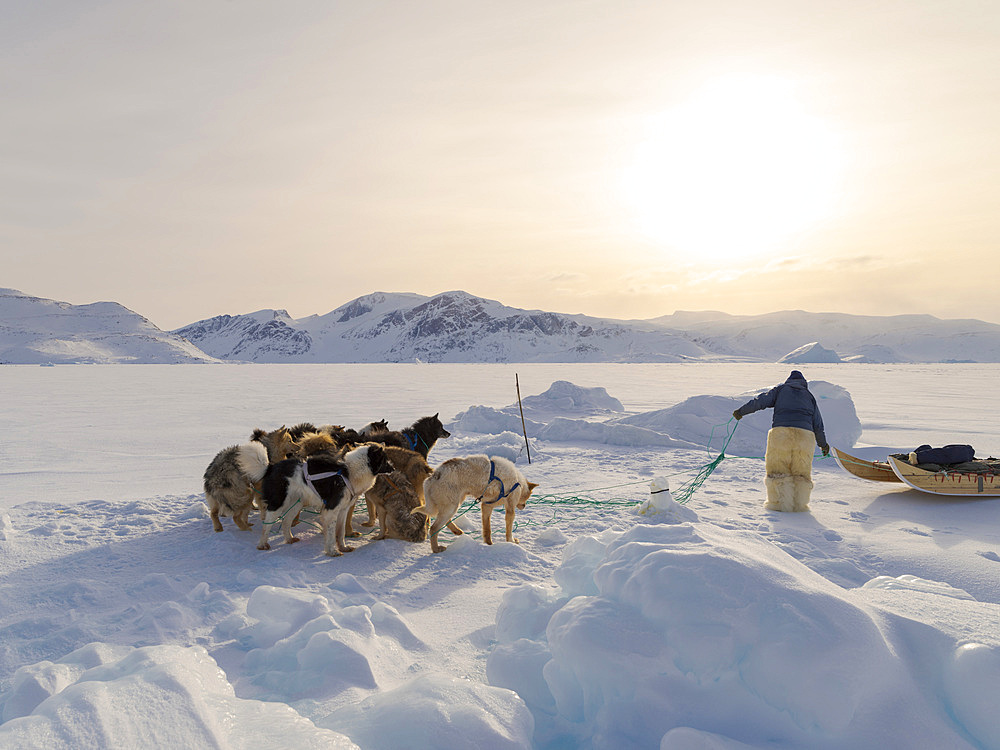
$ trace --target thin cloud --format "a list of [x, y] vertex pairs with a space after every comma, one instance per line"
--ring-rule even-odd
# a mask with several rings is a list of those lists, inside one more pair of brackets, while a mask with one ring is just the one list
[[560, 273], [553, 274], [545, 278], [546, 281], [552, 283], [572, 283], [584, 281], [586, 280], [586, 275], [579, 273], [574, 273], [562, 272]]

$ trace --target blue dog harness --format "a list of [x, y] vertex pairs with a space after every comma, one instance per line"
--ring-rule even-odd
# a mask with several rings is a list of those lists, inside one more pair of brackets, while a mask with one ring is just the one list
[[481, 501], [486, 492], [484, 487], [484, 493], [477, 498], [484, 505], [497, 503], [514, 492], [513, 491], [521, 485], [516, 481], [509, 491], [505, 491], [505, 487], [503, 482], [496, 474], [494, 461], [490, 458], [490, 476], [486, 484], [487, 489], [491, 483], [495, 481], [500, 484], [500, 494], [495, 500], [489, 501]]
[[405, 429], [402, 433], [412, 451], [419, 452], [417, 445], [421, 442], [430, 452], [430, 447], [422, 437], [418, 433], [414, 432], [412, 436]]

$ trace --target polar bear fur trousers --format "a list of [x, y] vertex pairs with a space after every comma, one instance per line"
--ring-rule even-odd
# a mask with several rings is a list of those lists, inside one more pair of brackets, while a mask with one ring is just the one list
[[812, 487], [811, 472], [816, 436], [810, 431], [794, 427], [773, 427], [768, 433], [765, 459], [767, 499], [765, 509], [789, 512], [807, 511]]

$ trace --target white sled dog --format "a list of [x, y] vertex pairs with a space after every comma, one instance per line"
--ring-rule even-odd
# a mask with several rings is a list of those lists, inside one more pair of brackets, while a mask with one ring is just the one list
[[434, 519], [429, 531], [430, 542], [433, 552], [440, 552], [446, 548], [438, 542], [438, 533], [450, 521], [466, 497], [476, 497], [481, 503], [483, 538], [486, 544], [492, 544], [490, 518], [493, 511], [502, 505], [505, 509], [506, 541], [518, 543], [511, 533], [516, 509], [524, 509], [527, 499], [538, 485], [528, 481], [508, 458], [475, 455], [464, 458], [453, 458], [442, 463], [424, 483], [424, 503], [410, 512], [423, 514]]
[[262, 515], [263, 527], [258, 549], [269, 550], [268, 535], [272, 524], [280, 518], [285, 543], [293, 543], [300, 540], [291, 534], [291, 527], [298, 511], [304, 508], [318, 511], [324, 535], [324, 553], [332, 557], [354, 550], [346, 545], [345, 538], [347, 514], [361, 495], [373, 486], [377, 474], [394, 471], [381, 445], [366, 444], [345, 453], [321, 452], [302, 460], [291, 459], [268, 465], [265, 451], [258, 449], [259, 444], [251, 443], [240, 447], [237, 460], [251, 481], [260, 482], [263, 499]]

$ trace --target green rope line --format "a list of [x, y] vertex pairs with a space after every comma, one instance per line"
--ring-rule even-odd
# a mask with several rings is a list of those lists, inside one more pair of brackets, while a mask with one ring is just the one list
[[[292, 512], [295, 508], [301, 504], [301, 500], [295, 502], [290, 508], [280, 515], [274, 520], [270, 522], [264, 521], [264, 511], [261, 512], [261, 520], [263, 525], [272, 526], [277, 523], [281, 522], [288, 513]], [[309, 513], [313, 515], [318, 515], [318, 511], [303, 507], [300, 510], [300, 522], [304, 523], [317, 529], [321, 529], [321, 526], [317, 525], [301, 517], [301, 513]]]
[[[624, 487], [633, 486], [640, 484], [646, 484], [650, 480], [640, 480], [636, 481], [604, 487], [592, 488], [584, 492], [594, 492]], [[540, 497], [558, 497], [555, 495], [544, 495]], [[685, 473], [684, 471], [679, 473]]]
[[[533, 509], [547, 507], [551, 509], [551, 516], [546, 519], [527, 518], [515, 519], [513, 529], [536, 526], [547, 526], [556, 523], [558, 518], [564, 518], [568, 512], [573, 519], [588, 514], [589, 509], [622, 506], [633, 507], [639, 504], [640, 500], [613, 499], [609, 500], [599, 500], [581, 495], [563, 495], [549, 494], [547, 495], [532, 495], [527, 506]], [[451, 520], [453, 521], [475, 509], [480, 504], [474, 498], [464, 502]], [[480, 532], [466, 532], [478, 537]], [[627, 485], [638, 484], [634, 482]]]
[[[725, 451], [735, 433], [738, 422], [734, 417], [725, 423], [727, 434], [726, 438], [718, 457], [701, 467], [694, 478], [681, 485], [673, 495], [674, 500], [682, 505], [687, 503], [691, 497], [704, 483], [726, 457]], [[713, 426], [708, 445], [710, 446], [715, 433], [715, 426]], [[735, 422], [731, 431], [729, 429], [729, 425]]]

